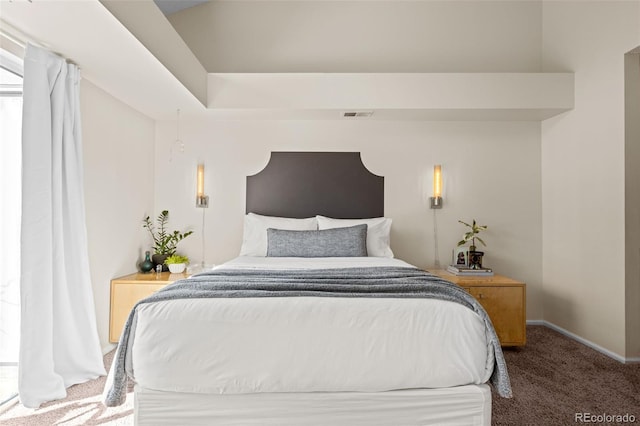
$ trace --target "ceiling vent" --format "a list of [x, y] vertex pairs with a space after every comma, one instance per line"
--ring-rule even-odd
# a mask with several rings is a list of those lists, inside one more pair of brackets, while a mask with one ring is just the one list
[[357, 118], [355, 117], [362, 118], [370, 117], [373, 113], [373, 111], [345, 111], [342, 113], [342, 117], [349, 118]]

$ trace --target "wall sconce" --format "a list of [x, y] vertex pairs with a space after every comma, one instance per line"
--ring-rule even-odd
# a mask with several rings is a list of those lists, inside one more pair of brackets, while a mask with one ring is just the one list
[[197, 186], [196, 203], [196, 207], [201, 208], [208, 208], [209, 197], [204, 194], [204, 165], [200, 163], [197, 167]]
[[430, 205], [431, 209], [438, 209], [442, 208], [443, 204], [442, 195], [442, 178], [441, 165], [434, 165], [433, 188], [433, 195], [430, 199]]

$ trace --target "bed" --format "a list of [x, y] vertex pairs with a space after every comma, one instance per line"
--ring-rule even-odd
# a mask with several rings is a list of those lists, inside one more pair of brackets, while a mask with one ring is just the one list
[[247, 211], [241, 256], [210, 271], [179, 281], [138, 304], [125, 325], [104, 392], [106, 406], [122, 403], [128, 380], [134, 382], [136, 425], [424, 425], [428, 424], [491, 425], [491, 383], [504, 398], [512, 394], [498, 339], [482, 307], [461, 289], [393, 257], [387, 238], [391, 220], [384, 217], [384, 180], [367, 172], [358, 153], [274, 153], [264, 171], [247, 179]]

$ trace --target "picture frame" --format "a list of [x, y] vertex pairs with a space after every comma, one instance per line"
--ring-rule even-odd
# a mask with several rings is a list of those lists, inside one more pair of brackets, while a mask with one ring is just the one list
[[468, 247], [456, 247], [453, 251], [452, 265], [460, 267], [469, 267], [469, 262]]

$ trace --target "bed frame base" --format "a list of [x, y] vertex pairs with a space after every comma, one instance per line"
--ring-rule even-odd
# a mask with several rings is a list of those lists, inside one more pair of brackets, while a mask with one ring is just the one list
[[151, 426], [184, 424], [213, 426], [254, 425], [302, 426], [339, 425], [359, 426], [394, 425], [474, 425], [491, 426], [491, 393], [488, 385], [469, 385], [454, 388], [434, 389], [416, 389], [369, 393], [353, 392], [277, 393], [232, 395], [176, 393], [154, 391], [138, 387], [135, 390], [135, 424], [139, 426]]

